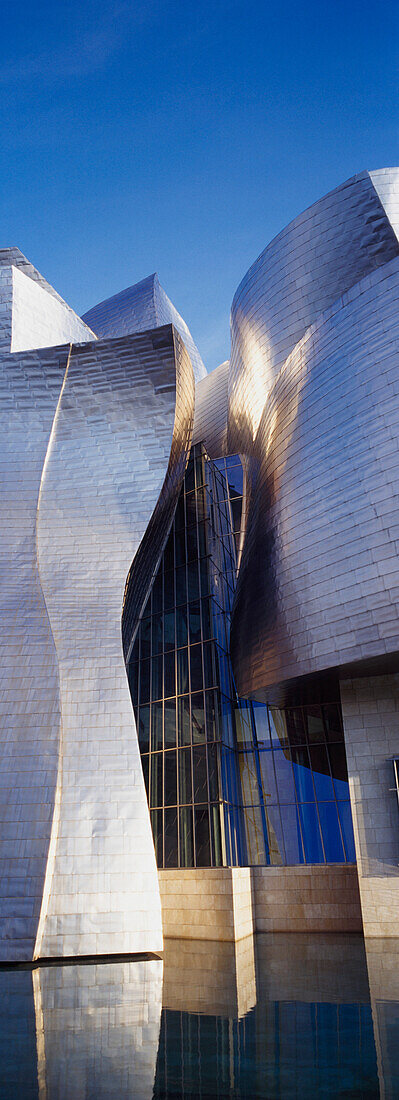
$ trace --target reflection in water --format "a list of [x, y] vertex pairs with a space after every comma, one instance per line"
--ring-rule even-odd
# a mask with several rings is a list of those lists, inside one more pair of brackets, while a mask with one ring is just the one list
[[312, 1097], [392, 1100], [399, 1095], [397, 1056], [399, 1036], [399, 941], [366, 941], [356, 935], [260, 934], [234, 944], [167, 940], [164, 960], [122, 961], [0, 970], [0, 1100], [144, 1100], [175, 1100], [189, 1096], [208, 1100], [225, 1097], [289, 1100]]

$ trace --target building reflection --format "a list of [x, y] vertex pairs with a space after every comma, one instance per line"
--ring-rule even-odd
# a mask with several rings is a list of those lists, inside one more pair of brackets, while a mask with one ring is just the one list
[[193, 1096], [207, 1100], [226, 1096], [275, 1098], [318, 1095], [328, 1098], [364, 1097], [391, 1100], [399, 1095], [397, 1056], [399, 1033], [399, 941], [365, 940], [359, 935], [278, 933], [252, 936], [235, 943], [166, 939], [163, 959], [143, 959], [48, 965], [0, 970], [0, 1093], [2, 1100], [144, 1100], [172, 1100]]
[[34, 1005], [36, 1018], [38, 1095], [40, 1100], [85, 1100], [89, 1097], [105, 1100], [115, 1096], [119, 1100], [152, 1100], [159, 1035], [162, 998], [162, 960], [145, 960], [41, 967], [33, 972]]

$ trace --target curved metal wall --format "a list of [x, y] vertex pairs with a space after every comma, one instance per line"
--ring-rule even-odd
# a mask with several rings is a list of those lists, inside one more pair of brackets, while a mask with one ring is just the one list
[[239, 693], [269, 699], [273, 686], [328, 669], [340, 669], [399, 651], [399, 571], [397, 555], [399, 527], [399, 458], [397, 444], [399, 420], [399, 261], [398, 257], [361, 281], [313, 324], [283, 365], [268, 400], [260, 425], [250, 466], [251, 505], [234, 608], [231, 638], [233, 662]]
[[1, 649], [0, 742], [0, 960], [32, 958], [39, 919], [50, 840], [58, 765], [61, 723], [57, 656], [42, 590], [37, 561], [36, 524], [42, 474], [54, 418], [69, 356], [69, 347], [0, 356], [0, 499], [1, 521], [0, 564], [0, 645]]
[[[48, 956], [151, 951], [162, 948], [161, 909], [152, 835], [122, 645], [121, 619], [127, 576], [139, 548], [145, 546], [140, 577], [144, 587], [156, 567], [182, 481], [190, 447], [194, 409], [194, 377], [188, 353], [172, 324], [139, 335], [0, 357], [0, 379], [2, 431], [0, 500], [3, 532], [0, 577], [0, 630], [2, 657], [0, 796], [0, 959], [13, 961]], [[148, 526], [154, 537], [143, 539]]]
[[195, 397], [195, 412], [193, 434], [193, 444], [204, 442], [208, 455], [212, 458], [219, 458], [227, 453], [228, 384], [229, 374], [229, 360], [221, 364], [208, 375], [197, 383]]
[[73, 348], [57, 415], [42, 485], [38, 523], [38, 555], [44, 593], [57, 652], [60, 680], [62, 733], [56, 807], [36, 953], [44, 956], [147, 951], [162, 947], [161, 915], [156, 866], [135, 725], [122, 650], [121, 618], [126, 577], [161, 493], [170, 458], [176, 419], [189, 419], [193, 409], [176, 406], [176, 359], [173, 327]]
[[[363, 172], [335, 189], [295, 219], [264, 250], [243, 279], [233, 300], [231, 316], [231, 362], [229, 382], [229, 420], [228, 445], [230, 453], [251, 453], [267, 397], [283, 363], [314, 320], [342, 294], [367, 274], [399, 254], [399, 243], [368, 172]], [[384, 175], [385, 192], [388, 185]]]

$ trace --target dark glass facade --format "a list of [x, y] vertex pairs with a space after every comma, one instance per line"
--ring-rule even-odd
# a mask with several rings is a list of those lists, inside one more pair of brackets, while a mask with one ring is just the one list
[[340, 705], [312, 706], [281, 710], [237, 698], [229, 655], [230, 618], [236, 578], [237, 552], [242, 506], [242, 466], [238, 455], [211, 462], [201, 444], [192, 451], [169, 537], [128, 658], [128, 674], [136, 720], [158, 865], [168, 867], [346, 862], [355, 859]]

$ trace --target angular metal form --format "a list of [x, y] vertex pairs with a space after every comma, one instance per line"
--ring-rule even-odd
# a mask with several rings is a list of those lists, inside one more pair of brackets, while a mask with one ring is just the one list
[[190, 357], [196, 381], [206, 376], [206, 369], [186, 323], [173, 305], [160, 284], [158, 275], [154, 273], [132, 286], [93, 307], [83, 315], [83, 319], [99, 337], [119, 336], [161, 326], [165, 324], [172, 323], [184, 342]]
[[[149, 332], [106, 340], [0, 355], [2, 508], [3, 533], [0, 578], [2, 668], [0, 798], [0, 960], [12, 960], [158, 950], [162, 945], [161, 913], [155, 858], [134, 720], [123, 656], [121, 622], [127, 577], [141, 546], [141, 581], [152, 575], [163, 547], [183, 477], [191, 440], [194, 406], [194, 380], [191, 362], [179, 335], [170, 324]], [[143, 555], [143, 537], [155, 514], [160, 522]]]

